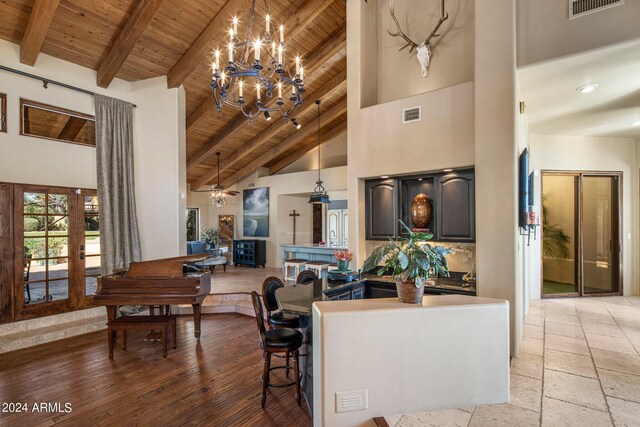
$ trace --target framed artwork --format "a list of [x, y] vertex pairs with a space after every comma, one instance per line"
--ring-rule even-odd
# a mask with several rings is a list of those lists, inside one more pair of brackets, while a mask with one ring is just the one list
[[234, 215], [219, 215], [219, 227], [220, 233], [219, 238], [219, 242], [221, 246], [225, 246], [229, 245], [233, 239], [234, 235]]
[[244, 237], [269, 237], [269, 188], [255, 188], [243, 190], [243, 233]]

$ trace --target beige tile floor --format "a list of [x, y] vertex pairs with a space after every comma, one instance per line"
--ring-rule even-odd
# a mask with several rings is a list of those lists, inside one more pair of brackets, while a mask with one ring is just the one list
[[211, 286], [211, 294], [249, 293], [254, 290], [261, 293], [262, 285], [264, 279], [270, 276], [274, 276], [282, 278], [282, 270], [277, 268], [261, 268], [263, 267], [254, 268], [238, 266], [227, 266], [225, 273], [219, 265], [212, 273]]
[[442, 410], [386, 417], [389, 424], [396, 427], [421, 426], [615, 426], [640, 426], [640, 297], [599, 297], [595, 298], [542, 300], [532, 302], [525, 320], [521, 358], [511, 360], [511, 401], [507, 404], [480, 406], [472, 408]]

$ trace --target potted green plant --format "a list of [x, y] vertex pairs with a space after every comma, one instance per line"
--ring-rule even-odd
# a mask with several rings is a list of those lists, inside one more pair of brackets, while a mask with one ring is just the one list
[[208, 244], [211, 250], [215, 249], [217, 247], [219, 240], [219, 229], [215, 229], [211, 227], [203, 226], [201, 228], [201, 237], [204, 242]]
[[401, 221], [399, 221], [408, 233], [408, 237], [400, 237], [396, 239], [389, 239], [389, 243], [376, 247], [365, 261], [361, 271], [368, 272], [381, 265], [377, 275], [382, 275], [386, 272], [391, 272], [395, 280], [400, 302], [417, 304], [422, 302], [425, 281], [433, 274], [449, 276], [448, 264], [445, 256], [453, 251], [442, 246], [433, 246], [425, 242], [433, 238], [433, 234], [425, 232], [414, 232]]

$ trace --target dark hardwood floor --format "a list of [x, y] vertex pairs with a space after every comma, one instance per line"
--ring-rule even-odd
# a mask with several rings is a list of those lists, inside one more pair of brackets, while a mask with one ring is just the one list
[[[238, 314], [203, 315], [201, 342], [197, 342], [193, 335], [193, 319], [189, 316], [178, 317], [178, 349], [169, 349], [167, 360], [162, 358], [161, 344], [150, 344], [143, 341], [146, 331], [132, 331], [128, 333], [127, 350], [121, 350], [119, 341], [112, 360], [108, 359], [107, 331], [101, 331], [0, 355], [0, 402], [27, 403], [30, 413], [0, 413], [0, 426], [68, 425], [73, 426], [151, 425], [156, 426], [310, 426], [312, 422], [306, 405], [296, 406], [294, 388], [270, 389], [265, 410], [260, 408], [262, 360], [255, 320]], [[71, 413], [45, 413], [31, 412], [33, 403], [61, 403], [63, 411], [66, 402], [72, 405]], [[273, 375], [280, 376], [284, 370], [276, 370]]]

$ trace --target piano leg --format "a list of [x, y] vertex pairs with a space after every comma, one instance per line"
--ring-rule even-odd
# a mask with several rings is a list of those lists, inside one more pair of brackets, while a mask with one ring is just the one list
[[106, 306], [108, 321], [113, 321], [116, 319], [117, 315], [117, 310], [118, 306], [110, 305], [108, 306]]
[[194, 332], [195, 338], [199, 340], [201, 335], [201, 308], [200, 304], [193, 304], [192, 307], [193, 307], [194, 321]]

